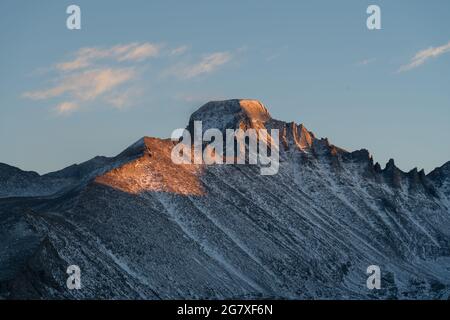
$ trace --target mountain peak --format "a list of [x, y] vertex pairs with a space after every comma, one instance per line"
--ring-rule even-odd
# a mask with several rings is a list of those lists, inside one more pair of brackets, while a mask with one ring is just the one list
[[229, 128], [237, 128], [241, 122], [245, 122], [249, 124], [262, 124], [271, 119], [271, 117], [266, 107], [259, 100], [245, 99], [230, 99], [232, 100], [215, 101], [211, 101], [205, 104], [192, 114], [189, 121], [189, 126], [191, 127], [194, 121], [202, 121], [203, 129], [215, 128], [222, 130]]
[[264, 122], [269, 120], [270, 118], [271, 120], [271, 115], [267, 109], [260, 101], [251, 99], [242, 99], [238, 101], [242, 109], [250, 119]]
[[391, 157], [386, 165], [385, 170], [390, 170], [397, 169], [396, 165], [395, 164], [395, 160], [392, 158]]

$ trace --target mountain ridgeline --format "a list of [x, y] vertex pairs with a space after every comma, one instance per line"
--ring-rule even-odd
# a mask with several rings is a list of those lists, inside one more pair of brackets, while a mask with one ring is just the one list
[[[406, 173], [397, 168], [391, 159], [384, 168], [374, 161], [367, 150], [348, 152], [315, 135], [300, 124], [283, 122], [272, 118], [263, 104], [255, 100], [210, 101], [192, 114], [187, 127], [192, 133], [194, 121], [202, 121], [203, 129], [256, 129], [279, 130], [279, 169], [276, 175], [261, 176], [258, 165], [240, 164], [228, 165], [174, 164], [170, 157], [176, 141], [146, 137], [139, 140], [116, 157], [97, 157], [84, 163], [42, 176], [0, 163], [0, 297], [8, 299], [203, 299], [265, 299], [450, 299], [450, 162], [426, 175], [416, 169]], [[71, 290], [66, 286], [69, 265], [78, 265], [81, 271], [81, 290]], [[367, 286], [367, 268], [372, 265], [380, 266], [382, 288], [370, 290]]]

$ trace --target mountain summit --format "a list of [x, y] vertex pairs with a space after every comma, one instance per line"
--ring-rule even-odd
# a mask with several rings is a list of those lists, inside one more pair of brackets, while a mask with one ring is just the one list
[[[251, 121], [259, 121], [264, 122], [271, 119], [269, 112], [263, 104], [259, 100], [241, 99], [233, 99], [235, 100], [213, 101], [207, 103], [201, 107], [190, 116], [190, 121], [199, 120], [213, 123], [214, 122], [221, 124], [225, 123], [229, 119], [239, 119]], [[217, 129], [217, 126], [213, 127]]]
[[269, 112], [263, 104], [257, 100], [241, 99], [233, 99], [235, 100], [216, 101], [212, 101], [205, 104], [192, 114], [189, 120], [188, 128], [191, 132], [195, 121], [202, 121], [203, 131], [205, 131], [212, 128], [221, 130], [223, 133], [227, 129], [249, 128], [260, 129], [264, 128], [264, 123], [272, 119]]
[[[261, 176], [256, 165], [175, 165], [170, 157], [175, 141], [147, 137], [140, 139], [115, 158], [100, 157], [44, 176], [0, 165], [0, 238], [5, 245], [0, 247], [0, 298], [143, 299], [247, 299], [270, 298], [297, 299], [431, 299], [448, 299], [450, 291], [450, 176], [448, 164], [427, 175], [416, 169], [405, 174], [391, 160], [383, 170], [365, 149], [349, 152], [315, 136], [301, 124], [273, 119], [264, 105], [257, 100], [234, 100], [208, 102], [191, 115], [187, 127], [192, 128], [194, 121], [202, 121], [204, 131], [208, 128], [228, 129], [251, 128], [278, 129], [280, 133], [280, 166], [277, 175]], [[78, 265], [81, 271], [82, 290], [68, 290], [66, 269], [69, 265]], [[379, 265], [381, 272], [381, 290], [369, 290], [366, 286], [368, 266]]]

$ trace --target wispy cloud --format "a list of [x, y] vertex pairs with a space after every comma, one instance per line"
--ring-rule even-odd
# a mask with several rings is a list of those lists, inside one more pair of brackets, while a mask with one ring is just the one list
[[[119, 45], [108, 48], [88, 47], [78, 50], [73, 60], [55, 64], [56, 68], [48, 75], [52, 77], [50, 81], [54, 85], [42, 89], [30, 91], [23, 93], [23, 97], [33, 100], [63, 99], [54, 109], [58, 115], [69, 115], [81, 109], [87, 105], [93, 105], [93, 102], [99, 102], [120, 109], [130, 105], [137, 91], [133, 83], [138, 78], [137, 63], [151, 57], [158, 55], [159, 46], [148, 43], [133, 43], [124, 45]], [[122, 65], [124, 61], [128, 62], [126, 66]], [[103, 59], [110, 59], [110, 61], [100, 61]]]
[[76, 103], [72, 102], [64, 102], [56, 106], [55, 111], [60, 115], [68, 115], [75, 111], [79, 109], [80, 106]]
[[131, 106], [131, 102], [137, 97], [141, 96], [142, 92], [139, 88], [132, 87], [134, 88], [128, 88], [124, 90], [119, 92], [115, 92], [107, 97], [106, 96], [105, 101], [112, 105], [114, 107], [118, 109], [124, 109]]
[[425, 63], [425, 62], [431, 58], [435, 58], [450, 51], [450, 42], [446, 44], [438, 47], [431, 47], [427, 49], [422, 50], [416, 53], [409, 63], [400, 67], [398, 71], [399, 72], [405, 72], [420, 66]]
[[182, 64], [174, 66], [167, 70], [166, 69], [165, 75], [172, 75], [177, 77], [181, 79], [189, 79], [205, 74], [210, 73], [215, 71], [223, 65], [229, 62], [232, 58], [232, 53], [225, 51], [227, 52], [217, 52], [203, 56], [199, 62], [192, 64]]
[[180, 57], [190, 48], [185, 45], [162, 50], [163, 45], [159, 44], [134, 42], [127, 44], [122, 44], [109, 47], [84, 47], [75, 52], [72, 59], [57, 63], [48, 68], [45, 73], [39, 73], [38, 76], [46, 77], [46, 83], [51, 83], [43, 88], [28, 91], [22, 94], [24, 98], [35, 100], [45, 100], [54, 101], [53, 110], [59, 115], [68, 115], [87, 107], [91, 108], [99, 104], [106, 105], [118, 109], [124, 109], [134, 104], [143, 91], [136, 80], [140, 79], [143, 74], [142, 69], [144, 60], [156, 57], [170, 58], [166, 61], [174, 64], [165, 69], [158, 71], [182, 80], [189, 79], [214, 72], [231, 60], [239, 51], [233, 54], [227, 51], [213, 53], [201, 56], [195, 63], [187, 63], [191, 57]]
[[59, 84], [48, 89], [33, 91], [24, 93], [24, 97], [36, 100], [42, 100], [61, 96], [67, 94], [72, 98], [83, 101], [93, 100], [95, 98], [132, 79], [135, 75], [134, 69], [130, 68], [115, 69], [111, 68], [105, 68], [103, 69], [94, 69], [68, 75], [59, 80]]
[[269, 52], [268, 53], [265, 49], [262, 53], [266, 55], [267, 55], [265, 59], [266, 62], [271, 62], [278, 59], [287, 53], [288, 53], [289, 47], [288, 45], [283, 45], [285, 46], [280, 46], [272, 48], [271, 48]]
[[118, 58], [119, 61], [142, 61], [148, 58], [154, 57], [158, 56], [161, 46], [162, 45], [158, 45], [147, 43], [143, 43], [145, 44], [136, 45], [129, 50], [128, 51], [128, 52]]
[[374, 58], [367, 58], [369, 59], [365, 59], [357, 62], [356, 65], [359, 66], [365, 66], [370, 64], [376, 61], [376, 59]]
[[122, 45], [118, 45], [107, 48], [91, 47], [80, 48], [76, 53], [74, 59], [64, 62], [56, 64], [56, 69], [63, 71], [71, 71], [88, 67], [92, 65], [96, 62], [103, 59], [112, 59], [118, 61], [142, 61], [149, 58], [158, 56], [162, 46], [161, 44], [145, 43], [133, 43]]
[[189, 49], [189, 47], [185, 45], [172, 49], [170, 52], [170, 55], [173, 56], [181, 55], [188, 51]]

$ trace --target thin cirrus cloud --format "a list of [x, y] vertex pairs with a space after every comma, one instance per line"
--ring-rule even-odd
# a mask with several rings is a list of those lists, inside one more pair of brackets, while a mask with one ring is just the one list
[[130, 80], [135, 76], [135, 72], [133, 68], [98, 68], [100, 69], [87, 70], [63, 77], [59, 84], [48, 89], [26, 92], [24, 93], [24, 97], [34, 100], [43, 100], [58, 97], [66, 94], [75, 99], [83, 101], [92, 100], [120, 85]]
[[169, 75], [174, 76], [180, 79], [190, 79], [201, 75], [210, 73], [215, 71], [227, 63], [232, 60], [232, 54], [226, 51], [224, 52], [216, 52], [211, 54], [205, 55], [201, 58], [199, 62], [192, 64], [180, 64], [170, 68], [164, 72], [164, 75]]
[[368, 58], [370, 59], [365, 59], [357, 62], [356, 65], [359, 66], [366, 66], [374, 62], [375, 62], [376, 59], [374, 58]]
[[71, 102], [65, 102], [58, 104], [55, 109], [56, 112], [61, 115], [68, 115], [79, 109], [79, 105], [77, 103]]
[[[87, 107], [92, 108], [98, 103], [118, 109], [122, 109], [136, 103], [136, 98], [142, 95], [143, 91], [138, 82], [142, 75], [142, 62], [150, 58], [163, 57], [170, 58], [168, 62], [173, 63], [173, 58], [181, 56], [190, 49], [187, 45], [162, 50], [163, 45], [159, 44], [134, 42], [127, 44], [122, 44], [109, 47], [85, 47], [76, 51], [71, 59], [55, 64], [45, 76], [51, 76], [45, 81], [54, 84], [43, 88], [23, 93], [22, 97], [33, 100], [56, 100], [53, 109], [58, 115], [69, 115]], [[176, 62], [161, 72], [182, 79], [189, 79], [214, 72], [231, 60], [233, 56], [231, 52], [225, 51], [201, 56], [197, 62], [189, 64], [185, 58], [180, 62]]]
[[130, 106], [135, 97], [139, 96], [142, 94], [142, 90], [138, 88], [132, 87], [121, 91], [110, 94], [105, 100], [108, 103], [118, 109], [123, 109]]
[[436, 58], [441, 55], [450, 52], [450, 41], [446, 44], [441, 46], [435, 47], [431, 47], [420, 51], [415, 54], [408, 64], [404, 65], [399, 68], [398, 72], [403, 72], [411, 70], [422, 65], [428, 60], [432, 58]]
[[[120, 109], [132, 104], [133, 99], [141, 93], [132, 81], [138, 79], [137, 64], [147, 59], [157, 57], [163, 45], [158, 44], [133, 42], [133, 43], [117, 45], [110, 47], [85, 47], [78, 50], [74, 55], [73, 59], [55, 64], [53, 70], [55, 72], [50, 80], [55, 85], [42, 89], [23, 93], [23, 97], [33, 100], [59, 99], [64, 100], [53, 108], [58, 115], [69, 115], [98, 100], [107, 105]], [[122, 64], [127, 62], [126, 67]]]
[[171, 50], [170, 53], [171, 56], [176, 56], [181, 55], [188, 51], [189, 49], [189, 47], [185, 45], [181, 46], [180, 46]]
[[139, 62], [149, 58], [155, 57], [159, 55], [162, 45], [149, 43], [129, 43], [131, 44], [119, 45], [107, 48], [89, 47], [79, 49], [72, 60], [56, 64], [56, 68], [61, 71], [71, 71], [91, 66], [94, 62], [104, 59], [112, 59], [120, 62], [125, 61], [135, 61]]

